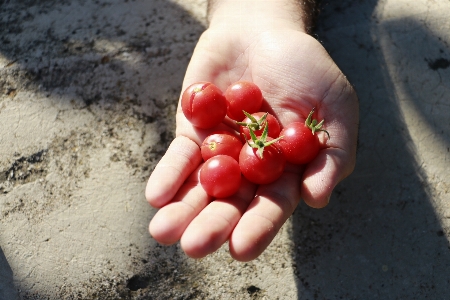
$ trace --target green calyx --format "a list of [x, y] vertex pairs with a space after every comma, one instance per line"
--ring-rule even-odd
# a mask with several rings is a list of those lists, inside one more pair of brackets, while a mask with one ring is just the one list
[[319, 122], [315, 119], [312, 118], [315, 108], [313, 108], [305, 121], [305, 125], [309, 128], [311, 129], [313, 136], [315, 133], [316, 132], [321, 131], [326, 133], [328, 137], [329, 140], [330, 138], [329, 132], [322, 128], [324, 122], [324, 118], [323, 120]]
[[256, 136], [253, 129], [250, 127], [248, 127], [251, 138], [251, 141], [247, 140], [247, 144], [251, 147], [257, 149], [257, 154], [262, 160], [263, 156], [264, 148], [273, 144], [283, 138], [283, 136], [281, 136], [275, 139], [268, 141], [267, 142], [268, 132], [268, 125], [266, 122], [263, 133], [259, 139]]
[[251, 122], [248, 123], [244, 122], [235, 122], [239, 125], [246, 127], [255, 131], [262, 129], [266, 122], [267, 117], [268, 113], [266, 112], [258, 121], [255, 117], [243, 110], [243, 112], [245, 115]]

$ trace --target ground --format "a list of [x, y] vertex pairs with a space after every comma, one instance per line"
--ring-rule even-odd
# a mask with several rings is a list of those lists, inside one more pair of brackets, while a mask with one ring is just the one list
[[155, 211], [145, 202], [144, 191], [147, 178], [174, 136], [174, 114], [184, 73], [197, 40], [205, 27], [205, 0], [38, 0], [0, 1], [0, 233], [0, 299], [320, 299], [448, 299], [450, 280], [450, 98], [450, 2], [435, 0], [398, 0], [324, 1], [316, 35], [356, 89], [359, 97], [361, 119], [356, 170], [334, 190], [329, 207], [317, 211], [301, 204], [266, 251], [256, 260], [246, 263], [234, 262], [225, 247], [200, 261], [187, 258], [178, 246], [160, 246], [148, 235], [147, 226]]

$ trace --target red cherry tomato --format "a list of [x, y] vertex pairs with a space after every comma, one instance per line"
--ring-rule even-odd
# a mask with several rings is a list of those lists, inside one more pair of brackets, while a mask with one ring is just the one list
[[223, 198], [231, 196], [238, 191], [241, 181], [241, 173], [238, 162], [232, 157], [225, 155], [217, 155], [207, 160], [200, 169], [200, 182], [203, 188], [206, 192], [209, 195], [216, 198]]
[[281, 131], [280, 136], [284, 136], [278, 143], [282, 149], [287, 161], [296, 164], [305, 164], [313, 160], [317, 155], [320, 149], [320, 145], [319, 140], [317, 135], [313, 135], [311, 129], [306, 126], [304, 122], [295, 122], [288, 125]]
[[227, 112], [227, 116], [234, 120], [238, 121], [242, 121], [245, 117], [243, 110], [251, 114], [259, 111], [261, 107], [263, 100], [262, 93], [258, 86], [251, 82], [243, 81], [239, 81], [229, 86], [225, 93], [225, 97], [228, 105]]
[[[261, 124], [260, 129], [256, 130], [254, 130], [255, 135], [257, 136], [261, 136], [263, 132], [265, 124], [268, 124], [268, 136], [272, 138], [277, 138], [280, 134], [281, 128], [279, 123], [276, 118], [272, 115], [268, 114], [266, 118], [266, 121]], [[251, 138], [248, 127], [242, 126], [240, 128], [240, 133], [244, 140], [250, 140]], [[256, 120], [258, 120], [266, 113], [262, 112], [258, 112], [251, 114]], [[252, 121], [247, 117], [241, 122], [246, 123], [251, 123]]]
[[210, 158], [217, 155], [227, 155], [233, 157], [238, 162], [240, 152], [243, 144], [240, 139], [231, 133], [226, 131], [220, 131], [206, 137], [201, 146], [201, 153], [204, 161], [206, 161]]
[[[257, 153], [257, 149], [251, 147], [246, 143], [242, 148], [239, 158], [239, 164], [242, 174], [250, 181], [257, 184], [267, 184], [272, 182], [279, 178], [283, 172], [286, 160], [280, 147], [275, 143], [264, 148], [262, 159]], [[266, 141], [270, 141], [269, 137]]]
[[214, 127], [220, 124], [226, 116], [227, 104], [224, 96], [219, 88], [213, 84], [208, 82], [197, 82], [188, 87], [182, 94], [181, 103], [182, 110], [185, 116], [194, 126], [205, 129]]

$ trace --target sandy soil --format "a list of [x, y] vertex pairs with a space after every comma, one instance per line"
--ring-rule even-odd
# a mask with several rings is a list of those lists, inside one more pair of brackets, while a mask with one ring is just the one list
[[317, 211], [301, 204], [269, 248], [255, 261], [244, 263], [233, 262], [225, 247], [209, 257], [199, 260], [188, 259], [178, 246], [162, 247], [148, 235], [147, 224], [155, 212], [144, 200], [145, 181], [174, 136], [174, 114], [183, 76], [196, 42], [205, 26], [205, 0], [76, 0], [6, 1], [0, 2], [0, 192], [0, 299], [425, 299], [446, 299], [450, 297], [450, 193], [450, 2], [418, 0], [325, 1], [316, 35], [357, 89], [361, 104], [361, 123], [357, 166], [355, 172], [337, 187], [327, 208]]

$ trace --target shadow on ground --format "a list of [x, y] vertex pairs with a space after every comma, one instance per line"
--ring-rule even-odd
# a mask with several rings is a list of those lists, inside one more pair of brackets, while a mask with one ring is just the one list
[[[325, 8], [319, 28], [319, 38], [358, 91], [361, 103], [361, 121], [358, 160], [354, 174], [336, 189], [329, 207], [318, 211], [300, 205], [293, 217], [296, 272], [299, 299], [379, 299], [448, 298], [447, 288], [450, 283], [449, 246], [443, 229], [434, 210], [431, 187], [415, 156], [415, 150], [394, 89], [403, 83], [404, 98], [417, 108], [445, 145], [449, 146], [448, 120], [428, 108], [434, 105], [448, 105], [431, 101], [423, 102], [424, 97], [413, 86], [393, 79], [379, 44], [372, 38], [380, 34], [371, 17], [377, 1], [343, 1]], [[102, 147], [121, 137], [117, 135], [118, 128], [132, 119], [148, 124], [159, 122], [159, 143], [141, 158], [129, 157], [123, 144], [111, 158], [112, 162], [125, 161], [127, 166], [136, 172], [134, 180], [140, 183], [146, 178], [172, 138], [173, 115], [166, 108], [176, 104], [185, 68], [203, 26], [183, 9], [169, 1], [91, 1], [21, 0], [1, 2], [0, 37], [0, 53], [9, 63], [3, 67], [0, 82], [1, 102], [11, 101], [21, 92], [46, 94], [49, 102], [67, 102], [65, 107], [76, 117], [88, 111], [106, 128]], [[126, 260], [124, 269], [130, 268], [132, 275], [127, 277], [93, 278], [77, 287], [86, 291], [78, 298], [121, 299], [185, 299], [206, 298], [196, 280], [203, 274], [186, 260], [177, 247], [156, 247], [151, 251], [134, 249]], [[438, 50], [422, 55], [414, 51], [414, 37], [397, 43], [398, 50], [388, 55], [411, 62], [404, 66], [413, 73], [416, 66], [428, 65], [430, 73], [448, 70], [450, 53], [446, 44], [420, 24], [414, 24], [414, 20], [399, 20], [385, 24], [384, 32], [407, 32], [405, 25], [414, 26], [413, 36], [426, 37], [430, 48]], [[73, 291], [61, 289], [56, 293], [17, 281], [13, 287], [13, 271], [19, 262], [7, 259], [3, 231], [0, 238], [0, 295], [14, 296], [19, 289], [23, 299], [63, 299], [77, 296]], [[44, 178], [46, 170], [18, 177], [9, 176], [11, 168], [29, 164], [46, 164], [46, 160], [36, 160], [31, 156], [8, 157], [9, 165], [1, 166], [0, 183], [13, 180], [12, 187]], [[0, 217], [0, 225], [14, 214], [24, 214], [23, 210], [12, 210]], [[450, 87], [449, 76], [440, 76], [440, 87]], [[53, 142], [48, 149], [36, 149], [35, 153], [51, 153]], [[150, 215], [133, 222], [146, 225]], [[247, 288], [249, 295], [260, 289], [252, 285]], [[73, 275], [84, 270], [69, 270]], [[10, 189], [3, 188], [2, 193], [10, 193]], [[60, 143], [68, 143], [65, 135]], [[64, 205], [73, 203], [68, 199]]]
[[[449, 66], [450, 52], [447, 44], [418, 21], [411, 19], [396, 19], [379, 25], [373, 15], [378, 0], [364, 1], [345, 1], [337, 3], [322, 2], [324, 8], [318, 30], [318, 37], [357, 90], [360, 101], [360, 127], [357, 165], [353, 174], [336, 188], [329, 206], [322, 210], [313, 210], [301, 204], [293, 216], [294, 230], [296, 272], [299, 299], [443, 299], [449, 297], [450, 271], [450, 250], [446, 235], [434, 207], [433, 188], [421, 166], [403, 113], [400, 108], [400, 101], [408, 102], [423, 116], [416, 126], [422, 126], [441, 142], [447, 150], [450, 145], [448, 115], [449, 98], [436, 93], [436, 88], [425, 89], [431, 79], [438, 83], [441, 89], [449, 91], [450, 83], [448, 72], [441, 76], [435, 72], [442, 72]], [[383, 37], [390, 46], [381, 48], [380, 41]], [[399, 62], [394, 66], [385, 64]]]
[[[164, 0], [140, 1], [61, 1], [49, 0], [33, 1], [22, 0], [18, 1], [1, 1], [0, 26], [0, 55], [7, 64], [2, 65], [0, 81], [0, 105], [16, 100], [20, 92], [38, 95], [34, 101], [48, 102], [51, 107], [63, 107], [54, 122], [76, 124], [72, 131], [60, 130], [61, 136], [41, 143], [48, 145], [48, 149], [36, 149], [48, 154], [44, 160], [39, 161], [41, 170], [35, 173], [32, 162], [20, 153], [3, 159], [8, 163], [0, 166], [0, 192], [6, 195], [22, 184], [43, 181], [44, 196], [52, 194], [45, 185], [46, 175], [56, 170], [46, 170], [50, 163], [61, 158], [55, 154], [54, 147], [68, 153], [75, 147], [86, 148], [75, 157], [76, 165], [88, 162], [91, 149], [107, 148], [117, 140], [122, 141], [110, 159], [111, 163], [124, 163], [132, 172], [132, 179], [140, 190], [127, 192], [141, 194], [141, 187], [174, 136], [174, 113], [185, 69], [199, 36], [205, 28], [190, 13], [173, 2]], [[47, 283], [40, 265], [30, 271], [29, 277], [38, 276], [37, 284], [26, 282], [26, 278], [13, 278], [12, 270], [17, 270], [22, 265], [20, 253], [13, 259], [0, 250], [0, 299], [11, 299], [18, 289], [22, 299], [66, 299], [79, 297], [85, 299], [109, 299], [188, 298], [199, 294], [198, 287], [190, 286], [184, 275], [194, 273], [177, 246], [160, 248], [154, 241], [142, 249], [133, 244], [125, 245], [124, 264], [105, 271], [118, 273], [110, 278], [90, 277], [89, 281], [70, 287], [63, 277]], [[52, 205], [44, 208], [41, 216], [33, 218], [33, 207], [27, 208], [28, 202], [15, 210], [3, 209], [0, 224], [5, 229], [15, 214], [31, 214], [31, 222], [41, 223], [52, 211], [63, 205], [71, 206], [75, 200], [72, 196], [77, 184], [98, 171], [86, 169], [78, 179], [70, 169], [63, 180], [74, 182], [63, 195], [58, 195]], [[140, 131], [155, 123], [159, 141], [135, 157], [130, 156], [129, 145], [123, 145], [121, 127], [141, 126]], [[140, 213], [122, 226], [146, 227], [151, 216]], [[79, 270], [67, 270], [64, 275], [71, 279], [90, 271], [83, 270], [90, 258], [80, 257]], [[92, 124], [77, 124], [77, 118], [92, 114], [96, 121]], [[104, 134], [92, 134], [93, 126], [105, 127]], [[30, 141], [19, 141], [26, 148], [37, 147]], [[149, 240], [148, 233], [143, 239], [137, 234], [129, 239]], [[87, 223], [97, 221], [89, 217], [93, 212], [84, 217]], [[86, 130], [87, 140], [80, 144], [80, 138]], [[1, 245], [9, 243], [2, 231]], [[0, 199], [0, 209], [10, 205]], [[22, 248], [30, 247], [31, 241], [24, 241]], [[68, 161], [61, 161], [61, 168], [67, 168]], [[48, 232], [51, 236], [53, 224], [49, 224]], [[122, 247], [120, 241], [113, 247]], [[30, 167], [16, 168], [25, 164]], [[123, 278], [131, 271], [133, 275]]]
[[13, 282], [13, 273], [11, 269], [1, 248], [0, 246], [0, 299], [14, 299], [18, 298], [18, 294]]

